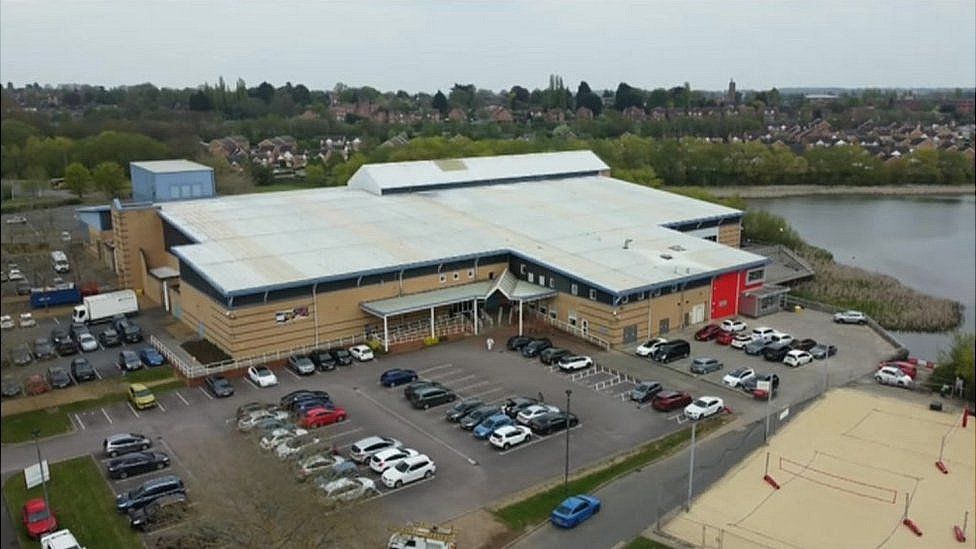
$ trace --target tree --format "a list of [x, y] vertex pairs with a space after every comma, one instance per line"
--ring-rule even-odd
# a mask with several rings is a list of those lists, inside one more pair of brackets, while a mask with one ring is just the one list
[[623, 111], [629, 107], [634, 106], [643, 108], [643, 104], [644, 100], [642, 91], [636, 88], [634, 88], [623, 82], [621, 82], [618, 87], [614, 96], [614, 110]]
[[258, 87], [249, 90], [249, 95], [257, 98], [261, 100], [266, 104], [270, 104], [271, 101], [275, 94], [275, 88], [267, 82], [262, 82]]
[[455, 83], [449, 94], [449, 98], [451, 105], [469, 110], [475, 107], [475, 101], [476, 89], [475, 85], [471, 84], [464, 85]]
[[83, 165], [77, 162], [73, 162], [67, 166], [64, 172], [64, 186], [80, 198], [83, 197], [84, 193], [88, 191], [91, 181], [91, 175], [88, 169]]
[[274, 184], [274, 178], [272, 169], [259, 163], [254, 163], [252, 162], [247, 164], [247, 171], [256, 185], [262, 186]]
[[311, 95], [309, 90], [304, 84], [299, 84], [292, 89], [291, 94], [292, 99], [295, 103], [300, 105], [304, 105], [308, 104], [311, 100]]
[[603, 109], [603, 101], [600, 96], [593, 92], [588, 92], [581, 97], [577, 96], [577, 107], [585, 107], [591, 111], [594, 116], [599, 116]]
[[578, 87], [575, 97], [575, 104], [578, 109], [582, 104], [583, 97], [593, 92], [586, 81], [581, 81]]
[[316, 186], [325, 186], [328, 180], [325, 168], [323, 166], [316, 164], [308, 164], [305, 169], [305, 180], [309, 185]]
[[213, 104], [209, 96], [202, 90], [198, 90], [189, 96], [188, 102], [188, 106], [191, 111], [209, 111], [213, 110]]
[[508, 94], [509, 101], [509, 105], [512, 110], [524, 110], [528, 108], [531, 100], [531, 94], [528, 89], [517, 85], [511, 88]]
[[447, 97], [439, 90], [433, 97], [431, 105], [433, 109], [439, 111], [442, 116], [447, 114], [449, 110], [449, 105]]
[[938, 366], [932, 374], [932, 383], [954, 386], [956, 378], [962, 378], [965, 384], [965, 398], [971, 402], [976, 398], [976, 352], [976, 334], [955, 332], [952, 336], [950, 348], [940, 350], [938, 356]]
[[92, 171], [92, 179], [95, 189], [102, 192], [108, 197], [114, 198], [119, 197], [126, 186], [126, 180], [124, 172], [121, 166], [114, 162], [110, 161], [106, 161], [98, 164]]

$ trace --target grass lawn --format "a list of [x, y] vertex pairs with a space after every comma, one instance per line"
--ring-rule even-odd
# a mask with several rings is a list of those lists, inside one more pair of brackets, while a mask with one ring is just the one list
[[[554, 508], [568, 495], [588, 493], [616, 478], [644, 465], [671, 454], [691, 439], [691, 429], [687, 428], [644, 445], [638, 451], [618, 461], [569, 481], [567, 491], [560, 485], [530, 496], [523, 500], [494, 511], [495, 516], [513, 530], [520, 531], [527, 526], [537, 524], [547, 519]], [[712, 420], [699, 425], [697, 436], [701, 437], [720, 426], [724, 422]]]
[[124, 374], [122, 380], [128, 383], [142, 383], [144, 384], [158, 381], [167, 380], [174, 378], [174, 372], [171, 366], [165, 365], [160, 367], [148, 368], [142, 368], [134, 372]]
[[[48, 487], [51, 506], [58, 520], [59, 528], [69, 528], [81, 544], [90, 548], [117, 548], [124, 549], [143, 546], [140, 539], [128, 525], [127, 519], [116, 511], [114, 502], [115, 496], [110, 490], [93, 458], [87, 456], [49, 464], [51, 478]], [[44, 496], [41, 485], [26, 491], [23, 471], [12, 476], [3, 486], [4, 495], [22, 547], [32, 547], [34, 542], [30, 541], [20, 518], [22, 505], [28, 499]]]
[[626, 545], [623, 549], [672, 549], [671, 546], [666, 545], [656, 541], [655, 541], [642, 536], [636, 538]]

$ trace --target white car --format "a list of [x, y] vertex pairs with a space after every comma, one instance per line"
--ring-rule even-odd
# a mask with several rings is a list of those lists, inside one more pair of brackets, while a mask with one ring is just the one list
[[332, 467], [347, 460], [340, 456], [327, 453], [321, 453], [309, 456], [301, 460], [298, 464], [298, 468], [297, 475], [298, 479], [303, 481], [318, 472]]
[[360, 440], [354, 443], [350, 448], [350, 456], [355, 462], [364, 463], [374, 454], [382, 450], [395, 447], [397, 448], [402, 447], [402, 443], [395, 439], [388, 437], [372, 436]]
[[354, 478], [341, 478], [327, 483], [322, 488], [325, 493], [326, 498], [335, 502], [341, 501], [346, 502], [354, 501], [366, 496], [378, 493], [374, 481], [368, 478], [362, 477]]
[[649, 340], [638, 346], [635, 351], [637, 356], [646, 357], [652, 356], [659, 346], [668, 341], [664, 338], [658, 337]]
[[99, 350], [99, 345], [97, 339], [90, 333], [86, 332], [78, 335], [78, 343], [81, 348], [82, 352], [91, 352]]
[[752, 335], [746, 334], [736, 334], [730, 344], [731, 348], [742, 349], [749, 343], [754, 340], [753, 339]]
[[250, 380], [260, 387], [269, 387], [277, 385], [278, 381], [276, 375], [266, 366], [261, 365], [259, 366], [253, 366], [248, 368], [247, 375]]
[[372, 349], [366, 345], [360, 344], [349, 348], [348, 351], [357, 361], [362, 362], [368, 361], [373, 359], [374, 355]]
[[738, 319], [727, 319], [722, 321], [721, 325], [721, 329], [732, 333], [736, 333], [744, 331], [747, 327], [746, 323]]
[[738, 388], [744, 383], [756, 377], [756, 374], [754, 369], [746, 367], [741, 367], [731, 371], [723, 377], [722, 383], [733, 388]]
[[10, 315], [2, 315], [0, 318], [0, 328], [5, 329], [13, 329], [16, 325], [13, 319]]
[[62, 242], [70, 242], [72, 238], [70, 233], [67, 231], [62, 231], [60, 234], [60, 238]]
[[407, 448], [388, 448], [372, 455], [369, 461], [369, 465], [372, 470], [377, 473], [382, 473], [387, 469], [397, 464], [407, 458], [420, 455], [418, 451]]
[[406, 484], [425, 478], [430, 478], [435, 474], [436, 468], [434, 464], [427, 455], [420, 455], [404, 459], [399, 464], [384, 471], [381, 478], [384, 485], [390, 488], [398, 488]]
[[724, 409], [724, 404], [722, 399], [718, 397], [708, 396], [704, 396], [699, 398], [684, 408], [684, 415], [691, 420], [699, 420], [716, 414]]
[[532, 433], [529, 427], [522, 425], [508, 425], [497, 428], [489, 437], [489, 442], [497, 448], [506, 449], [526, 441], [531, 438]]
[[833, 318], [835, 323], [854, 324], [863, 324], [867, 322], [867, 317], [863, 312], [851, 310], [840, 312], [835, 314]]
[[36, 326], [37, 324], [36, 320], [33, 318], [32, 313], [21, 313], [19, 316], [19, 326], [22, 328], [26, 328]]
[[10, 281], [18, 281], [25, 280], [23, 273], [19, 269], [15, 268], [11, 268], [8, 277]]
[[879, 383], [885, 385], [891, 385], [906, 388], [911, 387], [913, 382], [912, 378], [898, 367], [890, 366], [885, 366], [878, 370], [874, 375], [875, 380]]
[[14, 215], [7, 218], [5, 222], [7, 224], [23, 224], [27, 223], [27, 217], [18, 215]]
[[241, 431], [248, 431], [252, 429], [260, 422], [266, 419], [286, 420], [289, 416], [288, 412], [283, 410], [276, 410], [272, 411], [268, 410], [258, 410], [253, 412], [252, 412], [238, 420], [238, 429]]
[[769, 342], [772, 335], [776, 333], [774, 329], [767, 327], [757, 327], [752, 330], [752, 339], [755, 341], [761, 340], [762, 341]]
[[534, 419], [541, 416], [551, 413], [560, 412], [559, 408], [553, 405], [541, 404], [535, 404], [527, 407], [517, 414], [516, 421], [521, 424], [526, 425]]
[[775, 332], [769, 336], [768, 341], [771, 344], [787, 344], [792, 343], [793, 339], [792, 335], [784, 332]]
[[270, 450], [291, 439], [301, 435], [307, 434], [307, 430], [298, 428], [296, 429], [276, 429], [263, 437], [260, 441], [260, 447], [265, 450]]
[[591, 357], [587, 356], [578, 355], [576, 356], [565, 356], [559, 359], [558, 364], [559, 369], [566, 372], [580, 370], [593, 366], [593, 361]]
[[783, 360], [783, 363], [788, 366], [797, 367], [813, 362], [813, 357], [809, 352], [801, 350], [792, 350], [787, 353]]
[[286, 441], [278, 445], [275, 450], [276, 456], [282, 460], [297, 456], [303, 450], [319, 443], [320, 439], [312, 435], [307, 435], [303, 436], [297, 436]]

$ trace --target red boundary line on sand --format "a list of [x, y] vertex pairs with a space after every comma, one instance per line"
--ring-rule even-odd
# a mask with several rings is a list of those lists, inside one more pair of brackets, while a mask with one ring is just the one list
[[[897, 491], [893, 489], [859, 481], [845, 477], [829, 473], [815, 468], [805, 466], [802, 464], [783, 457], [779, 457], [779, 465], [780, 469], [788, 473], [818, 484], [852, 494], [885, 503], [895, 504], [897, 500]], [[805, 470], [814, 471], [823, 475], [840, 480], [851, 483], [880, 490], [880, 491], [891, 492], [892, 496], [890, 501], [880, 497], [862, 493], [849, 489], [837, 486], [811, 478], [804, 476], [800, 473]], [[800, 472], [791, 471], [783, 466], [784, 462], [796, 465], [802, 468]]]

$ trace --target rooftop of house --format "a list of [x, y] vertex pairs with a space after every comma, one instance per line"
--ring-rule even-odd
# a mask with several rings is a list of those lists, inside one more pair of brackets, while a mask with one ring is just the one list
[[178, 160], [167, 160], [131, 162], [129, 166], [141, 168], [147, 171], [158, 174], [167, 173], [174, 173], [194, 171], [213, 171], [211, 167], [188, 160], [176, 159]]

